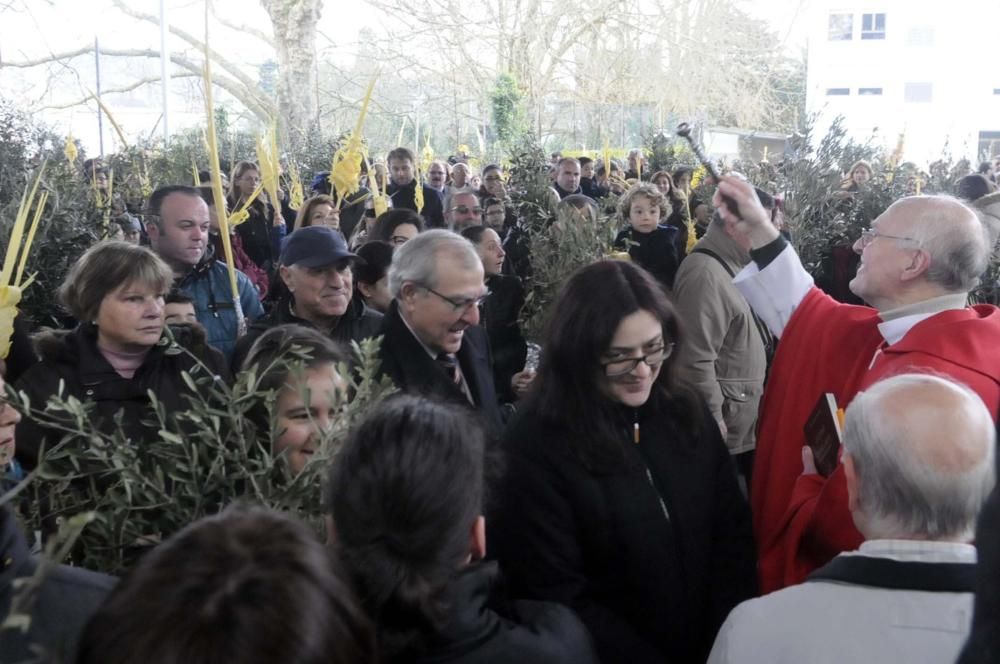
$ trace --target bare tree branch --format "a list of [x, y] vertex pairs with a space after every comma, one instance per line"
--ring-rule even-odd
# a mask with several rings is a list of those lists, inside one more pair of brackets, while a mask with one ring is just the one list
[[[220, 74], [213, 74], [213, 83], [230, 94], [242, 103], [259, 118], [265, 121], [274, 115], [276, 108], [273, 102], [262, 98], [253, 90], [249, 89], [241, 82]], [[93, 44], [82, 48], [48, 56], [34, 60], [17, 62], [7, 62], [0, 64], [0, 68], [7, 67], [23, 68], [60, 61], [93, 52]], [[160, 52], [152, 49], [112, 49], [100, 48], [101, 56], [126, 57], [139, 57], [160, 58]], [[170, 61], [194, 75], [202, 75], [203, 63], [193, 61], [181, 54], [173, 53]]]
[[221, 25], [237, 32], [255, 37], [273, 48], [277, 47], [276, 46], [274, 39], [262, 31], [250, 26], [232, 23], [216, 12], [214, 1], [210, 5], [210, 9], [213, 16]]
[[[259, 105], [266, 105], [265, 96], [260, 92], [256, 81], [242, 72], [239, 67], [235, 65], [219, 53], [209, 47], [207, 51], [212, 59], [234, 79], [243, 84], [247, 90], [247, 94], [256, 97]], [[160, 22], [157, 16], [137, 11], [130, 7], [121, 0], [112, 0], [113, 4], [121, 11], [130, 17], [159, 26]], [[203, 53], [207, 50], [204, 41], [192, 35], [186, 31], [172, 24], [169, 31]]]
[[[110, 94], [119, 94], [129, 92], [145, 85], [156, 83], [162, 80], [161, 76], [157, 75], [140, 79], [132, 83], [122, 86], [114, 88], [110, 88], [102, 90], [102, 96]], [[40, 106], [39, 110], [59, 110], [81, 105], [85, 104], [93, 98], [89, 95], [72, 102], [55, 105]], [[171, 79], [180, 78], [193, 78], [200, 77], [201, 74], [190, 72], [177, 72], [171, 74]]]

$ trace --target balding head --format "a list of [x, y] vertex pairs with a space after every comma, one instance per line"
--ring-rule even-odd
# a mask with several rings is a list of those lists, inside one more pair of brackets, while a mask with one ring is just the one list
[[994, 455], [995, 425], [989, 412], [978, 395], [963, 386], [940, 377], [921, 374], [905, 374], [883, 380], [857, 396], [847, 410], [844, 438], [844, 462], [852, 512], [857, 527], [867, 539], [884, 538], [964, 541], [971, 538], [979, 510], [995, 483]]

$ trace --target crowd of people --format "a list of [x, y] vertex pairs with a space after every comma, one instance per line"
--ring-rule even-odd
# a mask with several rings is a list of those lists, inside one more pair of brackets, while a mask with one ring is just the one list
[[[354, 343], [379, 338], [379, 370], [400, 392], [374, 405], [333, 458], [323, 490], [328, 532], [323, 542], [292, 515], [238, 502], [148, 547], [121, 581], [88, 570], [37, 563], [9, 505], [0, 510], [0, 610], [30, 614], [25, 630], [0, 629], [0, 661], [41, 655], [79, 662], [690, 662], [995, 661], [1000, 645], [995, 577], [1000, 569], [995, 449], [1000, 393], [1000, 310], [967, 302], [998, 245], [1000, 203], [989, 173], [968, 176], [955, 195], [909, 196], [888, 207], [856, 240], [850, 291], [863, 305], [840, 302], [818, 288], [798, 258], [781, 219], [781, 199], [734, 174], [719, 177], [712, 201], [691, 191], [692, 168], [649, 172], [638, 149], [623, 163], [553, 155], [549, 210], [579, 210], [558, 223], [602, 223], [611, 210], [619, 253], [569, 274], [549, 314], [536, 362], [519, 323], [531, 277], [531, 238], [502, 166], [434, 160], [420, 175], [414, 153], [398, 147], [363, 171], [354, 191], [336, 191], [327, 172], [315, 174], [310, 197], [296, 209], [286, 191], [273, 200], [260, 191], [261, 168], [244, 160], [233, 167], [223, 208], [247, 212], [225, 239], [208, 173], [192, 184], [161, 185], [143, 204], [140, 226], [127, 214], [114, 234], [80, 256], [57, 294], [71, 323], [63, 330], [15, 328], [4, 379], [30, 409], [0, 403], [0, 440], [11, 481], [46, 465], [46, 449], [95, 444], [44, 407], [55, 396], [85, 403], [91, 429], [138, 447], [185, 430], [176, 417], [193, 394], [252, 371], [261, 389], [249, 417], [291, 477], [309, 467], [352, 393], [345, 376]], [[847, 207], [873, 175], [863, 161], [849, 169], [836, 203]], [[31, 604], [24, 605], [15, 578], [34, 576]]]

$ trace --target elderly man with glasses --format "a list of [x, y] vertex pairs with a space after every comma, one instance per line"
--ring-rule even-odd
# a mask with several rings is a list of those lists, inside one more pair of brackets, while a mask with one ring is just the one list
[[1000, 311], [989, 305], [968, 306], [967, 297], [986, 270], [994, 240], [976, 213], [954, 198], [937, 196], [910, 196], [891, 205], [853, 245], [862, 262], [849, 288], [870, 307], [839, 304], [817, 289], [792, 248], [780, 236], [748, 183], [724, 176], [716, 199], [721, 214], [749, 238], [752, 262], [733, 281], [779, 341], [761, 409], [751, 498], [763, 593], [800, 582], [839, 553], [857, 548], [864, 538], [851, 521], [843, 466], [833, 456], [834, 466], [824, 476], [817, 473], [810, 444], [818, 439], [805, 433], [807, 421], [821, 422], [824, 417], [835, 427], [834, 414], [823, 414], [830, 394], [837, 408], [846, 408], [858, 393], [882, 378], [905, 372], [922, 371], [945, 375], [973, 389], [996, 420], [1000, 400]]
[[395, 250], [388, 273], [389, 287], [393, 299], [382, 323], [381, 369], [401, 390], [467, 406], [479, 412], [486, 426], [495, 434], [499, 434], [503, 426], [501, 412], [494, 386], [489, 346], [485, 331], [480, 325], [480, 306], [489, 294], [484, 283], [484, 272], [481, 260], [473, 245], [461, 236], [446, 230], [431, 230], [420, 234]]

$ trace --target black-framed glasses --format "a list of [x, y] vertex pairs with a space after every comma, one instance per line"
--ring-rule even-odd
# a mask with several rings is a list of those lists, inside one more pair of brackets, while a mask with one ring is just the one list
[[451, 212], [456, 212], [460, 214], [467, 214], [473, 212], [476, 214], [482, 214], [482, 208], [478, 206], [470, 207], [463, 205], [451, 207]]
[[656, 368], [666, 360], [672, 353], [675, 345], [674, 342], [670, 342], [639, 357], [627, 358], [605, 361], [601, 363], [604, 368], [606, 377], [616, 377], [628, 374], [635, 370], [641, 361], [652, 369]]
[[433, 294], [450, 305], [455, 313], [466, 310], [473, 306], [478, 308], [492, 293], [489, 291], [478, 297], [459, 300], [446, 296], [429, 287], [421, 285], [420, 287]]
[[903, 241], [916, 242], [916, 238], [890, 235], [877, 232], [877, 230], [872, 228], [867, 228], [862, 231], [859, 241], [861, 249], [863, 249], [876, 239], [881, 238]]

